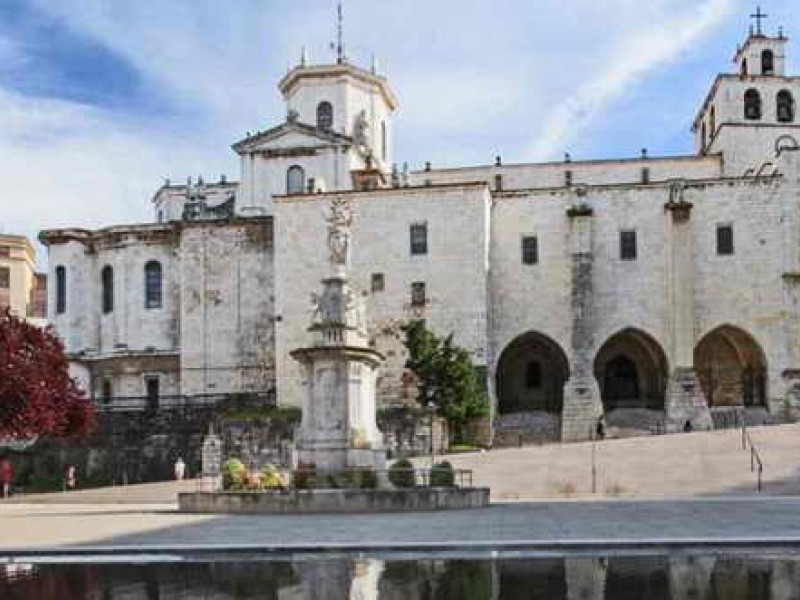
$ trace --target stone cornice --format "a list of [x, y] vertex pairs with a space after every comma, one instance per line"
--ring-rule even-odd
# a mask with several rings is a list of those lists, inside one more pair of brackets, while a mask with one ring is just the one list
[[284, 97], [291, 93], [294, 87], [303, 79], [322, 79], [348, 76], [367, 84], [378, 88], [385, 101], [391, 110], [396, 110], [398, 102], [385, 77], [377, 75], [347, 63], [342, 64], [307, 66], [298, 66], [294, 68], [279, 82], [278, 87]]
[[349, 136], [332, 131], [325, 131], [304, 123], [294, 121], [284, 123], [272, 128], [249, 136], [232, 145], [232, 149], [239, 154], [245, 154], [250, 152], [257, 151], [260, 145], [289, 133], [296, 132], [306, 136], [314, 138], [336, 145], [353, 145], [353, 139]]
[[[686, 189], [698, 189], [713, 186], [731, 186], [762, 185], [783, 180], [783, 175], [771, 175], [743, 177], [727, 177], [708, 179], [686, 179]], [[501, 199], [536, 195], [569, 196], [574, 195], [575, 187], [557, 186], [559, 187], [526, 188], [497, 191], [492, 191], [493, 197]], [[654, 189], [669, 189], [674, 179], [661, 181], [656, 181], [648, 183], [636, 183], [586, 184], [587, 194], [594, 190], [600, 192], [618, 190], [644, 191]]]
[[44, 230], [39, 233], [39, 241], [46, 246], [62, 244], [72, 241], [76, 241], [85, 245], [90, 245], [101, 242], [106, 243], [116, 237], [133, 236], [139, 239], [150, 237], [162, 237], [179, 234], [183, 229], [199, 228], [213, 226], [272, 226], [273, 216], [258, 216], [246, 217], [238, 216], [233, 218], [227, 219], [196, 221], [171, 221], [167, 223], [118, 225], [96, 230], [76, 229], [77, 228]]
[[352, 190], [319, 192], [310, 194], [276, 195], [272, 197], [273, 202], [280, 203], [312, 202], [318, 200], [327, 200], [333, 197], [338, 197], [347, 195], [364, 196], [411, 195], [425, 194], [434, 191], [443, 192], [470, 189], [485, 189], [488, 193], [489, 189], [488, 183], [482, 181], [438, 184], [403, 187], [390, 187], [367, 190]]

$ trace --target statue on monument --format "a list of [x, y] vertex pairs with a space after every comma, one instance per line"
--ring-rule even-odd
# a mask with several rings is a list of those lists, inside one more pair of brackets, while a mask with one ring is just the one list
[[353, 221], [353, 217], [351, 208], [347, 199], [343, 198], [334, 198], [332, 201], [329, 214], [326, 218], [328, 225], [328, 245], [330, 252], [330, 263], [337, 265], [346, 265], [349, 259], [349, 255], [351, 234], [351, 228]]

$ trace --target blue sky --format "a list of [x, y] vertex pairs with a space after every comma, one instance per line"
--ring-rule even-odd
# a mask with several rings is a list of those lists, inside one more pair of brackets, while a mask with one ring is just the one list
[[[148, 220], [151, 194], [167, 176], [178, 182], [190, 175], [238, 177], [238, 163], [229, 146], [247, 131], [269, 127], [284, 119], [284, 109], [275, 85], [306, 45], [314, 63], [333, 60], [329, 45], [334, 35], [335, 0], [0, 0], [0, 170], [5, 192], [0, 202], [0, 230], [34, 236], [39, 229], [67, 225], [90, 227]], [[500, 152], [506, 162], [558, 159], [568, 150], [575, 159], [633, 156], [644, 146], [654, 155], [690, 153], [689, 125], [716, 72], [731, 70], [731, 53], [744, 38], [755, 3], [738, 0], [496, 0], [396, 0], [389, 2], [345, 0], [348, 58], [366, 67], [374, 53], [401, 101], [396, 121], [396, 156], [414, 166], [488, 163]], [[800, 33], [800, 8], [788, 0], [763, 1], [770, 32], [782, 24], [790, 36]], [[795, 46], [790, 43], [790, 70], [796, 72]]]

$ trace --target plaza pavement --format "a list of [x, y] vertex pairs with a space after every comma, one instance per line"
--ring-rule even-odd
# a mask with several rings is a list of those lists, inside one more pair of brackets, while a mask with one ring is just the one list
[[171, 505], [7, 505], [0, 507], [0, 556], [32, 554], [116, 552], [181, 553], [196, 551], [322, 551], [327, 549], [355, 551], [445, 549], [524, 549], [555, 550], [571, 549], [736, 546], [768, 545], [800, 548], [800, 498], [742, 498], [656, 501], [559, 501], [536, 503], [508, 503], [477, 510], [439, 512], [344, 515], [263, 516], [235, 515], [190, 515], [173, 512]]
[[[491, 486], [494, 505], [486, 509], [447, 512], [346, 515], [263, 516], [179, 514], [176, 510], [176, 492], [198, 489], [195, 480], [19, 497], [0, 503], [0, 557], [14, 553], [124, 551], [182, 552], [204, 550], [338, 550], [514, 548], [541, 549], [718, 545], [789, 545], [800, 550], [800, 425], [752, 429], [752, 436], [764, 461], [765, 494], [756, 495], [749, 453], [742, 450], [739, 431], [722, 431], [607, 441], [594, 446], [590, 443], [511, 449], [448, 457], [456, 466], [475, 470], [475, 484]], [[596, 494], [591, 494], [591, 456], [595, 452]]]
[[[668, 498], [746, 494], [756, 492], [757, 476], [751, 469], [751, 453], [742, 449], [740, 429], [609, 440], [598, 443], [557, 444], [498, 450], [446, 457], [455, 467], [473, 470], [475, 486], [491, 487], [493, 501], [524, 501], [558, 497], [581, 497]], [[748, 428], [764, 466], [763, 477], [764, 491], [768, 494], [800, 495], [800, 424]], [[418, 465], [429, 465], [430, 459], [415, 459]], [[593, 454], [595, 469], [594, 493], [592, 479]]]

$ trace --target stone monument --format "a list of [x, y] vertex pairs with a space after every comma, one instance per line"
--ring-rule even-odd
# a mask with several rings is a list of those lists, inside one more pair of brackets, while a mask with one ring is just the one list
[[321, 471], [340, 471], [352, 468], [386, 469], [386, 458], [383, 437], [376, 424], [375, 394], [377, 370], [384, 356], [369, 346], [364, 301], [348, 284], [347, 271], [350, 256], [353, 213], [347, 199], [337, 198], [332, 201], [328, 217], [329, 276], [322, 280], [322, 291], [311, 295], [313, 310], [309, 331], [313, 336], [313, 346], [294, 350], [290, 355], [302, 365], [305, 391], [301, 424], [296, 437], [297, 460], [301, 465], [312, 465]]

